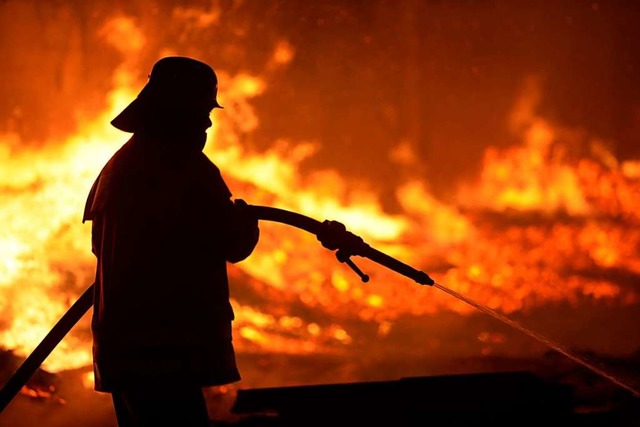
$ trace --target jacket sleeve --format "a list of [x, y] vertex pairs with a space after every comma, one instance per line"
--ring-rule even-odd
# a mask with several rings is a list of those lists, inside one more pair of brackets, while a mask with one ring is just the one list
[[258, 243], [260, 234], [257, 218], [250, 214], [245, 201], [241, 199], [232, 200], [232, 194], [217, 167], [211, 163], [207, 161], [208, 178], [206, 182], [209, 189], [214, 194], [213, 198], [218, 200], [217, 204], [220, 216], [216, 215], [220, 220], [218, 228], [222, 235], [222, 248], [226, 261], [233, 263], [237, 263], [247, 258], [253, 251]]

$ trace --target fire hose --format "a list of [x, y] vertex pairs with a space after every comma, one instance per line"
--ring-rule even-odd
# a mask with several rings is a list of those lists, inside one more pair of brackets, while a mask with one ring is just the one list
[[[400, 274], [409, 278], [422, 285], [432, 285], [436, 283], [427, 274], [369, 246], [359, 237], [347, 231], [345, 227], [339, 222], [326, 220], [322, 222], [301, 214], [286, 210], [272, 207], [251, 205], [247, 205], [248, 212], [260, 220], [270, 221], [282, 223], [304, 230], [317, 236], [327, 249], [336, 250], [336, 256], [339, 261], [349, 266], [360, 278], [364, 282], [368, 282], [369, 276], [363, 273], [351, 259], [351, 255], [367, 258]], [[0, 391], [0, 414], [28, 381], [49, 355], [80, 319], [86, 314], [93, 304], [93, 294], [94, 284], [91, 284], [86, 290], [60, 319], [5, 384]]]

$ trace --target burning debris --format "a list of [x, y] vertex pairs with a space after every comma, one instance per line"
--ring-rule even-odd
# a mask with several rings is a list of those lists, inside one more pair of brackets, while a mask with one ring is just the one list
[[[56, 396], [58, 384], [58, 379], [56, 375], [41, 369], [38, 369], [20, 391], [20, 394], [36, 400], [43, 399], [52, 399], [61, 404], [65, 403], [64, 399]], [[24, 359], [15, 355], [11, 350], [2, 350], [0, 353], [0, 380], [4, 385], [18, 368]]]

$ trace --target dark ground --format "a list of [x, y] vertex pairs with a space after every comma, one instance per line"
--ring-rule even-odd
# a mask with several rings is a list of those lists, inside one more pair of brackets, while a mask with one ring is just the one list
[[[264, 383], [250, 385], [240, 383], [233, 387], [209, 389], [207, 395], [211, 418], [221, 425], [256, 426], [272, 426], [311, 425], [315, 422], [342, 425], [373, 422], [391, 425], [423, 425], [429, 418], [446, 416], [450, 424], [474, 422], [490, 422], [494, 425], [525, 425], [542, 422], [565, 422], [571, 425], [592, 426], [640, 426], [640, 397], [554, 352], [550, 352], [540, 359], [490, 357], [444, 360], [431, 367], [432, 375], [405, 377], [381, 381], [331, 381], [332, 372], [342, 378], [345, 372], [358, 372], [358, 366], [344, 366], [344, 362], [332, 358], [277, 355], [239, 355], [246, 378], [259, 378], [263, 372]], [[109, 395], [96, 393], [83, 385], [81, 378], [87, 370], [81, 369], [54, 374], [40, 371], [30, 381], [31, 396], [20, 393], [0, 416], [0, 425], [16, 427], [36, 426], [41, 427], [116, 427]], [[608, 360], [608, 364], [635, 381], [640, 377], [640, 356], [626, 359]], [[5, 368], [1, 371], [3, 383], [20, 361], [6, 351], [0, 360]], [[312, 383], [295, 382], [294, 378], [309, 378], [312, 371], [323, 380]], [[404, 367], [409, 373], [419, 361], [404, 360]], [[273, 381], [279, 374], [284, 384], [274, 386]]]

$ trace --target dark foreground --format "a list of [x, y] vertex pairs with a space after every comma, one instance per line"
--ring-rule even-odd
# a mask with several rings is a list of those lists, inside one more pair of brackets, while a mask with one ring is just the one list
[[640, 426], [640, 399], [622, 394], [604, 407], [581, 407], [573, 386], [550, 382], [530, 372], [518, 372], [486, 373], [405, 378], [395, 381], [351, 383], [240, 390], [232, 411], [246, 416], [236, 425], [251, 426], [305, 426], [354, 425], [424, 426], [443, 423], [449, 426], [459, 426], [477, 424], [499, 426], [540, 425], [544, 423], [586, 426]]
[[[421, 372], [408, 358], [392, 366], [371, 366], [361, 374], [357, 369], [363, 366], [362, 360], [347, 366], [343, 360], [281, 356], [241, 358], [246, 376], [261, 381], [207, 391], [207, 397], [213, 426], [261, 427], [386, 425], [399, 427], [436, 425], [459, 426], [466, 425], [521, 426], [552, 424], [585, 427], [596, 426], [621, 427], [640, 426], [640, 397], [554, 353], [550, 353], [542, 359], [521, 359], [494, 357], [449, 360], [431, 372]], [[84, 380], [86, 369], [52, 374], [40, 370], [32, 379], [28, 389], [18, 395], [0, 416], [0, 426], [23, 427], [117, 427], [110, 396], [95, 392]], [[631, 358], [609, 361], [608, 365], [637, 388], [640, 383], [640, 363], [635, 355]], [[3, 384], [21, 361], [0, 351], [0, 376]], [[292, 379], [315, 378], [298, 386]]]

